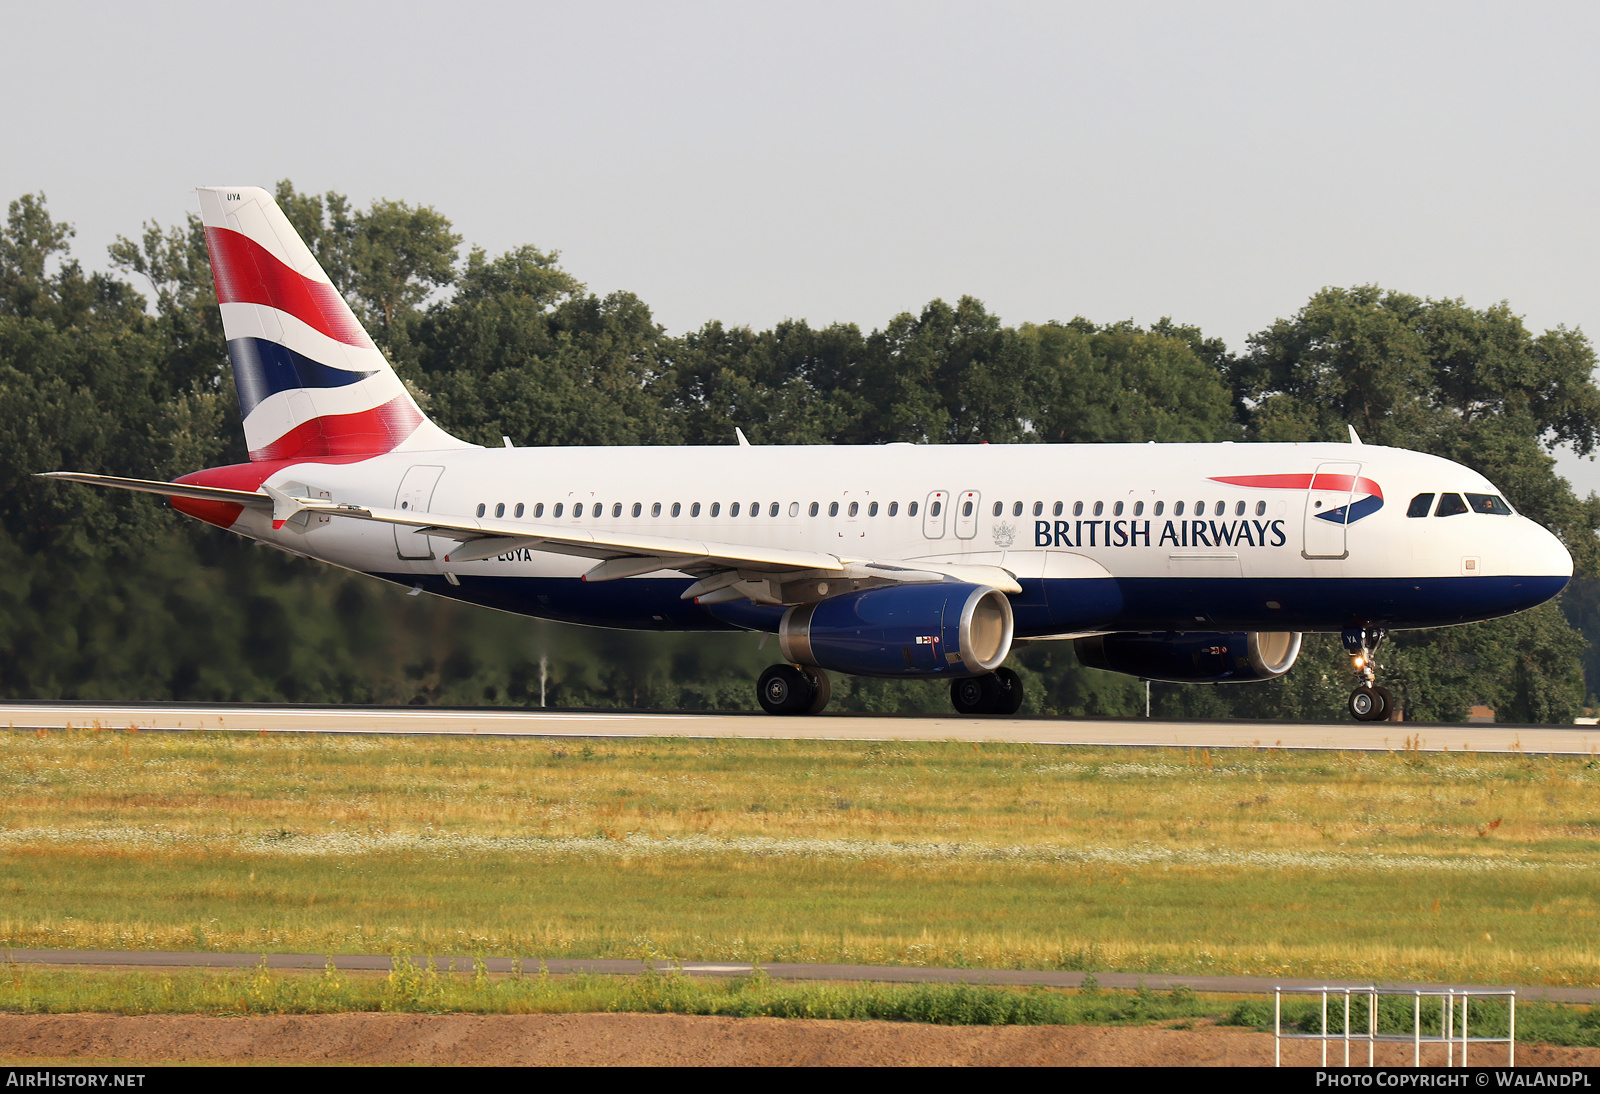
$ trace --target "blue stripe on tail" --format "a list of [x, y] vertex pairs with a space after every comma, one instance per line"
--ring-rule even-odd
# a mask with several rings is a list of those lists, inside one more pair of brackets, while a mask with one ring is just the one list
[[228, 353], [233, 366], [241, 413], [246, 417], [262, 401], [278, 392], [297, 389], [324, 389], [351, 385], [376, 373], [374, 371], [356, 372], [330, 367], [299, 354], [275, 342], [257, 338], [241, 338], [227, 341]]

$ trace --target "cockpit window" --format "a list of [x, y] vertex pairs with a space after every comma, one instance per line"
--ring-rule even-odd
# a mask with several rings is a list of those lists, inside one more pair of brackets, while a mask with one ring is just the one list
[[1440, 495], [1440, 499], [1434, 515], [1438, 517], [1446, 517], [1468, 512], [1468, 508], [1459, 495], [1454, 493], [1445, 493]]
[[1510, 506], [1500, 497], [1493, 495], [1469, 493], [1465, 495], [1469, 506], [1474, 512], [1493, 515], [1511, 515]]
[[1435, 494], [1430, 492], [1420, 494], [1412, 499], [1407, 512], [1407, 516], [1412, 518], [1427, 517], [1432, 506]]

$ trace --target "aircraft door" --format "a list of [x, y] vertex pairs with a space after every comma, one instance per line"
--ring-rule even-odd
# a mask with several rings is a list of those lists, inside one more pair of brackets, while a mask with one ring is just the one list
[[1319, 464], [1308, 491], [1304, 519], [1304, 538], [1303, 557], [1310, 559], [1343, 559], [1348, 557], [1346, 538], [1346, 524], [1361, 464], [1349, 462]]
[[976, 535], [979, 517], [980, 493], [976, 491], [965, 491], [960, 494], [956, 503], [955, 524], [955, 535], [961, 539], [972, 539]]
[[[398, 489], [394, 507], [403, 511], [426, 513], [430, 511], [433, 493], [444, 468], [437, 465], [418, 465], [408, 469]], [[393, 528], [398, 559], [407, 560], [429, 560], [435, 557], [432, 538], [408, 527], [395, 524]]]
[[945, 491], [933, 491], [927, 496], [924, 514], [924, 534], [926, 538], [935, 539], [942, 538], [945, 533], [946, 513], [949, 503], [949, 494]]

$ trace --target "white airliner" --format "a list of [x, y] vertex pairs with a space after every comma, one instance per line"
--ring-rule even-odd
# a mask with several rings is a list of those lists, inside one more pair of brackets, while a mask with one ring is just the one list
[[266, 190], [204, 187], [198, 194], [252, 462], [195, 472], [170, 483], [56, 471], [48, 477], [167, 495], [178, 511], [280, 548], [427, 592], [516, 613], [596, 626], [659, 630], [743, 629], [776, 633], [784, 661], [762, 674], [757, 695], [769, 713], [819, 713], [829, 698], [828, 670], [854, 675], [947, 680], [960, 713], [1014, 713], [1023, 701], [1019, 677], [1003, 665], [1016, 640], [1073, 639], [1083, 663], [1148, 679], [1198, 683], [1264, 681], [1289, 671], [1305, 631], [1340, 632], [1354, 664], [1350, 712], [1362, 721], [1387, 717], [1393, 698], [1375, 682], [1372, 656], [1387, 630], [1454, 625], [1524, 611], [1557, 595], [1571, 575], [1571, 557], [1554, 535], [1514, 512], [1482, 475], [1438, 457], [1358, 443], [1279, 444], [747, 446], [596, 448], [484, 448], [455, 439], [427, 419]]

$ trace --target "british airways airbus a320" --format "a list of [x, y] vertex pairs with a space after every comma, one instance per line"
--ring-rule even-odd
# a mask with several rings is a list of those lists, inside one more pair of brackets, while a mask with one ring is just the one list
[[1355, 668], [1350, 713], [1365, 721], [1387, 717], [1393, 700], [1376, 682], [1372, 655], [1388, 630], [1445, 626], [1521, 612], [1556, 596], [1571, 576], [1571, 557], [1554, 535], [1514, 512], [1482, 475], [1438, 457], [1353, 443], [1016, 446], [485, 448], [454, 439], [426, 418], [266, 190], [204, 187], [199, 198], [251, 462], [195, 472], [170, 483], [56, 471], [50, 477], [166, 495], [177, 510], [255, 540], [423, 591], [521, 614], [595, 626], [663, 630], [743, 629], [777, 634], [784, 661], [761, 674], [758, 699], [770, 714], [820, 712], [829, 699], [828, 673], [947, 681], [960, 713], [1014, 713], [1023, 701], [1019, 678], [1003, 665], [1015, 640], [1072, 639], [1083, 663], [1147, 679], [1196, 683], [1263, 681], [1290, 671], [1306, 631], [1340, 631]]

